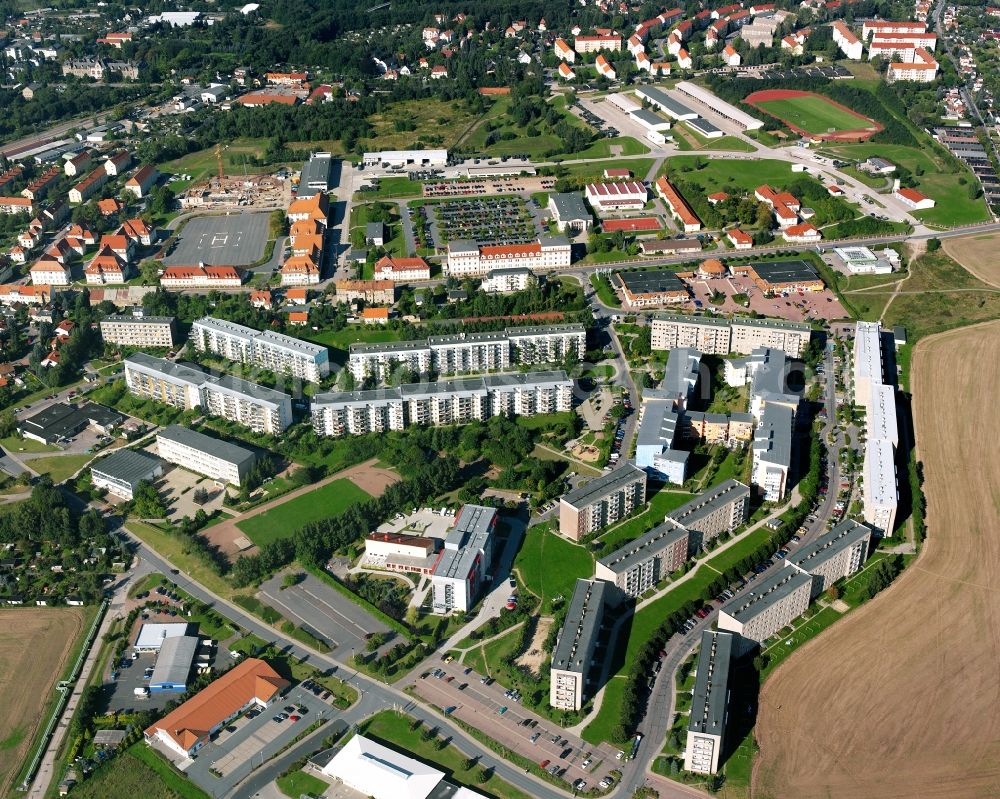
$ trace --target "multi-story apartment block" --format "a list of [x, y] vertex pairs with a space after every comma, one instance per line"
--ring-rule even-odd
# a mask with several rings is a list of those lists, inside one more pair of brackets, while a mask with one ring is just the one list
[[506, 333], [502, 331], [497, 332], [465, 333], [429, 337], [427, 341], [431, 351], [432, 362], [436, 371], [443, 374], [455, 374], [509, 369], [511, 364], [511, 347]]
[[646, 470], [651, 476], [676, 484], [682, 484], [686, 476], [687, 461], [690, 453], [685, 450], [674, 448], [675, 441], [679, 436], [681, 426], [678, 412], [672, 399], [644, 399], [641, 411], [641, 418], [636, 441], [635, 460], [637, 466]]
[[897, 472], [895, 460], [895, 449], [898, 444], [898, 427], [896, 417], [894, 386], [885, 381], [885, 375], [894, 371], [886, 365], [886, 351], [883, 345], [883, 333], [879, 323], [858, 322], [856, 326], [853, 356], [854, 403], [866, 409], [866, 434], [863, 474], [863, 501], [865, 521], [883, 535], [891, 535], [894, 527], [898, 501]]
[[261, 331], [214, 317], [203, 317], [192, 324], [190, 338], [197, 351], [214, 353], [237, 362], [256, 365], [279, 374], [286, 374], [311, 382], [318, 382], [330, 373], [329, 353], [326, 347], [272, 331]]
[[453, 424], [485, 419], [495, 415], [523, 416], [572, 410], [572, 381], [564, 371], [549, 372], [515, 373], [430, 383], [409, 384], [394, 388], [322, 394], [313, 397], [311, 409], [313, 426], [318, 435], [335, 437], [403, 429], [412, 424]]
[[853, 60], [861, 60], [863, 53], [863, 47], [862, 42], [858, 38], [843, 21], [837, 20], [832, 25], [832, 37], [834, 41], [847, 58]]
[[571, 264], [571, 246], [569, 240], [561, 236], [543, 236], [533, 243], [510, 245], [480, 245], [470, 240], [458, 240], [448, 243], [445, 269], [446, 275], [460, 278], [485, 276], [495, 268], [525, 268], [533, 271], [565, 268]]
[[179, 425], [171, 425], [157, 432], [157, 448], [159, 456], [165, 460], [218, 481], [240, 486], [256, 460], [256, 455], [250, 450]]
[[731, 533], [747, 521], [749, 509], [750, 488], [741, 482], [730, 479], [716, 485], [670, 513], [667, 519], [689, 530], [689, 551], [695, 551], [724, 532]]
[[275, 435], [288, 427], [292, 420], [291, 399], [287, 394], [229, 376], [215, 377], [198, 368], [158, 358], [139, 352], [125, 358], [125, 377], [128, 390], [134, 395], [162, 402], [188, 411], [200, 407], [208, 412], [249, 427], [255, 431]]
[[784, 498], [787, 490], [791, 460], [794, 411], [786, 405], [774, 403], [766, 403], [760, 422], [754, 432], [752, 447], [752, 473], [751, 481], [760, 491], [766, 501], [779, 502]]
[[734, 654], [739, 657], [750, 651], [803, 613], [808, 607], [811, 595], [812, 581], [810, 575], [793, 566], [785, 566], [774, 574], [761, 579], [753, 589], [745, 591], [720, 607], [718, 621], [719, 630], [738, 634]]
[[431, 577], [432, 603], [433, 613], [445, 614], [454, 610], [465, 612], [472, 608], [476, 601], [491, 567], [493, 555], [493, 537], [498, 517], [496, 509], [477, 505], [465, 505], [459, 512], [445, 540], [443, 549]]
[[597, 561], [595, 569], [595, 578], [613, 583], [626, 597], [637, 597], [655, 586], [683, 564], [687, 560], [689, 530], [668, 520], [642, 536]]
[[735, 317], [731, 320], [670, 314], [657, 314], [651, 324], [651, 345], [654, 350], [669, 350], [681, 347], [690, 347], [706, 354], [724, 355], [730, 353], [749, 354], [759, 346], [782, 350], [790, 357], [800, 357], [808, 345], [811, 332], [807, 324], [775, 320]]
[[396, 368], [401, 366], [421, 374], [433, 370], [443, 374], [452, 374], [506, 369], [514, 365], [531, 365], [562, 362], [568, 357], [582, 358], [586, 347], [586, 329], [581, 325], [568, 324], [539, 327], [509, 328], [504, 332], [460, 334], [433, 337], [423, 340], [377, 344], [352, 344], [349, 352], [348, 369], [357, 381], [372, 377], [382, 381]]
[[550, 680], [550, 706], [564, 710], [579, 711], [588, 697], [587, 686], [589, 672], [594, 665], [593, 655], [599, 639], [604, 612], [608, 584], [601, 580], [591, 580], [578, 579], [568, 607], [566, 617], [553, 651]]
[[621, 466], [594, 479], [560, 498], [559, 533], [577, 542], [584, 537], [628, 516], [644, 504], [647, 478], [646, 473], [628, 461]]
[[832, 530], [785, 558], [785, 566], [790, 565], [812, 576], [811, 598], [814, 598], [839, 580], [857, 572], [864, 564], [868, 556], [872, 532], [871, 528], [848, 519], [835, 526]]
[[717, 772], [725, 738], [728, 716], [730, 692], [730, 666], [734, 645], [734, 637], [731, 633], [705, 630], [702, 634], [689, 719], [684, 757], [684, 769], [695, 773], [712, 774]]
[[395, 285], [392, 281], [382, 280], [342, 280], [335, 281], [336, 301], [348, 303], [355, 302], [364, 302], [376, 305], [392, 305], [395, 301]]
[[140, 347], [172, 347], [176, 338], [177, 326], [175, 317], [159, 316], [150, 316], [131, 314], [115, 314], [107, 317], [101, 321], [100, 326], [102, 337], [106, 343]]

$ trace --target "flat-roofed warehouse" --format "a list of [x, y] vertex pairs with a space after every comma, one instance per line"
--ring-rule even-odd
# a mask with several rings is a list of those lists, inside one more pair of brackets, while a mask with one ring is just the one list
[[332, 182], [333, 160], [331, 153], [327, 152], [317, 152], [311, 154], [309, 158], [305, 163], [301, 171], [297, 194], [297, 198], [304, 198], [311, 197], [317, 193], [329, 191]]
[[649, 86], [644, 86], [636, 90], [635, 94], [658, 108], [669, 116], [676, 120], [692, 120], [697, 118], [700, 114], [673, 98], [660, 88]]
[[121, 449], [94, 463], [91, 467], [91, 476], [94, 487], [107, 490], [111, 493], [126, 500], [131, 500], [140, 482], [152, 482], [163, 474], [163, 462], [158, 458], [147, 453], [126, 449]]
[[586, 687], [588, 674], [594, 665], [593, 654], [599, 638], [608, 586], [605, 581], [578, 579], [568, 607], [564, 623], [552, 655], [550, 687], [550, 706], [567, 710], [580, 710], [587, 696]]
[[185, 622], [173, 622], [169, 623], [145, 623], [141, 626], [133, 647], [134, 652], [141, 653], [158, 652], [164, 641], [170, 638], [186, 636], [189, 625]]
[[700, 773], [711, 774], [718, 772], [720, 754], [723, 749], [728, 717], [730, 693], [730, 669], [732, 653], [734, 648], [734, 637], [731, 633], [705, 630], [702, 634], [688, 724], [684, 761], [684, 770]]
[[760, 290], [766, 294], [788, 290], [823, 291], [825, 285], [812, 265], [803, 260], [774, 262], [761, 262], [730, 267], [734, 274], [745, 274], [751, 278]]
[[705, 105], [715, 113], [733, 122], [745, 130], [757, 130], [763, 127], [764, 122], [748, 114], [694, 83], [687, 81], [681, 81], [675, 86], [676, 90]]
[[104, 406], [89, 402], [84, 403], [78, 407], [60, 402], [51, 405], [30, 417], [18, 423], [18, 431], [26, 438], [49, 444], [71, 439], [89, 426], [94, 427], [98, 432], [106, 434], [124, 422], [125, 418], [122, 414]]
[[150, 692], [184, 692], [187, 688], [188, 680], [200, 640], [198, 636], [184, 635], [165, 639], [159, 649], [149, 685]]
[[641, 270], [614, 273], [622, 292], [624, 303], [630, 307], [637, 308], [684, 302], [689, 299], [688, 287], [672, 270]]
[[179, 425], [171, 425], [157, 432], [157, 451], [162, 459], [216, 480], [240, 486], [256, 460], [256, 454], [250, 450]]

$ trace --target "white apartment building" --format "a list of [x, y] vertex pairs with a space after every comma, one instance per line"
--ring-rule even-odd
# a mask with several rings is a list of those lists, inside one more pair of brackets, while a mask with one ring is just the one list
[[736, 317], [730, 320], [720, 318], [698, 317], [676, 314], [656, 314], [651, 322], [651, 345], [654, 350], [670, 350], [680, 347], [689, 347], [706, 354], [725, 355], [730, 353], [749, 354], [756, 348], [763, 347], [781, 350], [791, 357], [800, 357], [808, 346], [811, 332], [807, 324], [777, 320]]
[[872, 386], [882, 384], [884, 380], [884, 368], [881, 343], [882, 328], [880, 322], [870, 322], [858, 321], [856, 325], [853, 353], [853, 380], [854, 404], [866, 407], [870, 399]]
[[279, 374], [286, 374], [316, 383], [329, 374], [329, 353], [326, 347], [272, 331], [259, 331], [248, 327], [212, 317], [205, 317], [192, 324], [190, 339], [198, 351], [214, 353], [239, 363], [252, 364]]
[[52, 259], [46, 259], [38, 262], [31, 267], [29, 273], [32, 285], [61, 286], [69, 286], [71, 281], [71, 270], [69, 265], [62, 264]]
[[812, 582], [810, 575], [793, 566], [785, 566], [773, 575], [763, 578], [751, 589], [743, 592], [720, 607], [718, 619], [718, 630], [737, 634], [734, 651], [735, 656], [739, 657], [748, 652], [804, 613], [810, 602]]
[[785, 566], [790, 565], [812, 576], [811, 599], [816, 597], [839, 580], [857, 572], [864, 564], [868, 556], [872, 533], [871, 529], [852, 520], [845, 520], [824, 535], [799, 549], [785, 558]]
[[749, 514], [750, 487], [731, 478], [707, 490], [668, 514], [667, 519], [689, 530], [689, 551], [694, 552], [724, 532], [731, 533], [747, 521]]
[[890, 441], [883, 439], [869, 439], [865, 444], [863, 496], [864, 514], [865, 521], [884, 535], [892, 535], [898, 502], [898, 491], [894, 449]]
[[543, 236], [533, 243], [510, 245], [480, 245], [470, 240], [457, 240], [448, 243], [445, 269], [446, 275], [460, 278], [485, 276], [495, 268], [523, 268], [535, 271], [565, 268], [571, 265], [571, 246], [569, 240], [561, 236]]
[[792, 437], [792, 428], [794, 420], [794, 411], [786, 405], [774, 403], [766, 403], [760, 422], [754, 431], [752, 446], [752, 462], [751, 481], [760, 491], [766, 501], [779, 502], [785, 497], [791, 463]]
[[276, 435], [292, 423], [291, 397], [287, 394], [229, 376], [215, 377], [197, 368], [150, 356], [139, 351], [125, 358], [125, 377], [128, 390], [134, 395], [166, 403], [185, 410], [192, 410], [199, 407], [210, 413], [249, 427], [255, 431]]
[[531, 365], [562, 362], [568, 357], [582, 358], [586, 349], [586, 331], [583, 325], [565, 324], [509, 328], [503, 332], [467, 333], [430, 337], [429, 339], [381, 344], [352, 344], [349, 349], [348, 368], [356, 380], [362, 381], [371, 376], [383, 382], [398, 366], [421, 374], [434, 370], [443, 374], [507, 369], [516, 365]]
[[317, 435], [333, 437], [379, 433], [389, 430], [403, 430], [407, 424], [401, 392], [396, 388], [361, 391], [341, 392], [315, 395], [311, 402], [311, 421]]
[[171, 425], [157, 432], [157, 452], [162, 459], [220, 482], [240, 486], [256, 460], [255, 454], [250, 450], [179, 425]]
[[927, 29], [926, 22], [880, 20], [868, 20], [862, 24], [862, 38], [866, 41], [874, 35], [891, 35], [924, 33]]
[[717, 773], [727, 725], [730, 693], [730, 665], [735, 642], [732, 633], [704, 630], [702, 634], [688, 724], [684, 757], [684, 769], [693, 773], [712, 774]]
[[594, 35], [576, 36], [574, 42], [574, 48], [577, 53], [587, 53], [603, 51], [620, 51], [622, 46], [622, 40], [620, 36], [616, 34], [609, 35]]
[[489, 393], [483, 380], [475, 378], [465, 379], [460, 379], [423, 384], [408, 384], [400, 387], [406, 416], [411, 424], [438, 426], [452, 424], [466, 424], [473, 421], [483, 421], [489, 416]]
[[862, 42], [858, 38], [843, 21], [837, 20], [832, 25], [832, 37], [834, 41], [847, 58], [853, 60], [860, 60], [863, 55], [863, 47]]
[[481, 291], [491, 293], [510, 293], [525, 290], [536, 282], [534, 275], [531, 270], [523, 267], [514, 267], [512, 268], [504, 268], [492, 269], [483, 280], [480, 286]]
[[129, 346], [170, 348], [174, 344], [176, 333], [176, 319], [172, 317], [125, 314], [114, 314], [103, 319], [100, 324], [101, 335], [106, 343]]
[[595, 665], [593, 655], [599, 639], [604, 612], [608, 584], [601, 580], [590, 580], [578, 579], [568, 607], [566, 617], [552, 654], [550, 682], [550, 706], [564, 710], [579, 711], [588, 696], [587, 688], [588, 674]]

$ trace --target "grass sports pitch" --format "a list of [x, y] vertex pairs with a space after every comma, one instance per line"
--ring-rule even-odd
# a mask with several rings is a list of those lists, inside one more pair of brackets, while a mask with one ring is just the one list
[[882, 129], [879, 124], [825, 97], [813, 93], [788, 90], [770, 90], [752, 93], [743, 101], [780, 120], [799, 133], [824, 138], [850, 140], [859, 140], [870, 137]]
[[237, 523], [237, 527], [259, 546], [274, 540], [291, 536], [297, 529], [310, 522], [337, 515], [351, 505], [372, 498], [369, 494], [347, 479], [338, 479], [317, 489], [280, 504], [267, 511]]

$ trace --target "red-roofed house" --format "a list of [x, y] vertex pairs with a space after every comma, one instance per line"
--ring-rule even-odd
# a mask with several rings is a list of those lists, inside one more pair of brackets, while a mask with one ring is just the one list
[[792, 243], [814, 243], [822, 240], [822, 236], [820, 232], [816, 227], [809, 223], [800, 223], [802, 224], [793, 225], [783, 230], [782, 235], [785, 240]]
[[662, 176], [655, 182], [657, 192], [667, 205], [672, 215], [683, 227], [684, 232], [698, 232], [702, 226], [701, 221], [691, 208], [687, 202], [666, 177]]
[[76, 325], [72, 320], [63, 320], [55, 327], [54, 332], [57, 338], [64, 339], [69, 338]]
[[155, 235], [155, 230], [148, 225], [145, 221], [140, 218], [134, 218], [123, 223], [118, 232], [127, 237], [134, 242], [143, 246], [151, 246]]
[[30, 199], [23, 197], [0, 197], [0, 212], [14, 215], [24, 213], [29, 215], [34, 213], [33, 203]]
[[85, 246], [94, 246], [97, 241], [95, 234], [88, 229], [82, 228], [79, 224], [74, 224], [69, 229], [67, 233], [67, 237], [79, 239]]
[[305, 287], [292, 287], [285, 290], [284, 297], [289, 304], [304, 305], [308, 303], [309, 297], [309, 289]]
[[110, 217], [115, 215], [124, 207], [116, 198], [107, 198], [97, 201], [96, 205], [103, 217]]
[[265, 708], [290, 684], [264, 661], [256, 658], [247, 658], [213, 682], [204, 689], [145, 730], [145, 738], [148, 743], [158, 740], [182, 757], [190, 757], [209, 741], [211, 736], [246, 709], [253, 706]]
[[735, 249], [740, 250], [751, 249], [753, 246], [753, 240], [751, 236], [738, 228], [733, 228], [727, 231], [727, 238]]
[[598, 215], [611, 211], [624, 210], [640, 210], [646, 205], [648, 194], [646, 187], [638, 181], [630, 182], [604, 183], [596, 183], [588, 184], [585, 189], [585, 196], [588, 202]]
[[91, 261], [84, 270], [85, 279], [88, 285], [122, 284], [130, 277], [129, 263], [117, 255], [110, 249], [105, 247], [100, 249], [97, 254]]
[[234, 266], [207, 266], [202, 263], [194, 266], [174, 266], [166, 267], [160, 277], [160, 285], [165, 288], [238, 288], [242, 283], [242, 274]]
[[102, 236], [100, 240], [99, 246], [101, 250], [108, 249], [120, 258], [126, 261], [130, 262], [133, 258], [135, 251], [135, 242], [126, 235], [116, 234]]
[[926, 195], [912, 188], [899, 188], [894, 191], [893, 196], [909, 207], [915, 210], [929, 209], [935, 207], [935, 201]]
[[375, 307], [373, 308], [363, 308], [360, 314], [361, 321], [365, 324], [387, 324], [389, 320], [389, 308], [383, 307]]
[[311, 285], [320, 283], [320, 272], [314, 261], [308, 256], [293, 256], [287, 259], [281, 268], [281, 285], [285, 286], [294, 285]]
[[732, 45], [727, 44], [722, 52], [722, 56], [725, 63], [730, 66], [739, 66], [741, 63], [741, 56]]
[[309, 314], [308, 309], [304, 311], [293, 311], [288, 314], [288, 323], [297, 326], [304, 326], [308, 324], [309, 318]]
[[270, 310], [273, 306], [273, 298], [270, 290], [255, 290], [250, 293], [250, 302], [251, 306], [257, 309], [265, 309]]
[[68, 265], [62, 264], [53, 259], [43, 258], [34, 264], [29, 271], [32, 284], [39, 285], [65, 286], [70, 284], [71, 271]]
[[138, 198], [143, 198], [155, 184], [159, 178], [159, 173], [157, 169], [150, 165], [144, 165], [137, 170], [125, 183], [124, 189], [131, 192]]
[[726, 201], [729, 199], [729, 194], [720, 191], [709, 195], [706, 198], [710, 205], [714, 205], [713, 206]]

